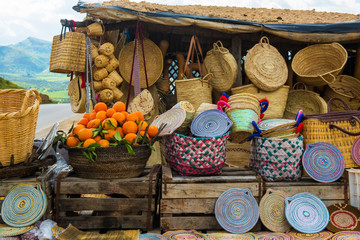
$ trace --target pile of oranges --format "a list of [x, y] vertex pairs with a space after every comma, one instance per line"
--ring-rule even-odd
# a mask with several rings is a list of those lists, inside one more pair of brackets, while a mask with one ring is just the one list
[[[114, 143], [114, 135], [119, 131], [120, 136], [131, 144], [136, 145], [135, 141], [138, 134], [149, 141], [158, 134], [158, 128], [153, 125], [148, 126], [148, 124], [144, 119], [142, 112], [129, 113], [125, 111], [126, 107], [124, 103], [118, 100], [111, 108], [108, 108], [106, 104], [102, 102], [97, 103], [94, 107], [94, 110], [90, 113], [85, 113], [74, 128], [71, 133], [67, 136], [66, 145], [70, 147], [78, 147], [76, 146], [87, 147], [94, 143], [99, 143], [101, 147], [109, 147], [113, 141]], [[148, 128], [148, 131], [145, 137], [145, 130], [148, 127]]]

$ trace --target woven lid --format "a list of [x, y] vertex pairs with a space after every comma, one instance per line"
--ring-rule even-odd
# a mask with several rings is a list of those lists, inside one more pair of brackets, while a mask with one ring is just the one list
[[289, 235], [284, 233], [266, 232], [258, 232], [260, 233], [256, 233], [257, 239], [260, 240], [294, 240], [294, 238], [293, 237]]
[[323, 202], [319, 198], [312, 194], [304, 192], [305, 193], [299, 193], [290, 198], [286, 198], [285, 203], [286, 203], [285, 212], [286, 218], [290, 225], [295, 229], [300, 232], [305, 233], [317, 233], [325, 229], [329, 221], [329, 214], [328, 210]]
[[33, 225], [24, 227], [12, 227], [4, 224], [0, 224], [0, 237], [7, 237], [16, 236], [22, 234], [31, 230], [32, 230], [34, 226]]
[[184, 109], [180, 108], [173, 108], [158, 116], [152, 123], [152, 125], [154, 125], [159, 128], [162, 124], [166, 124], [165, 128], [161, 132], [158, 136], [163, 136], [172, 134], [178, 127], [180, 127], [185, 120], [186, 116], [186, 113]]
[[169, 231], [164, 233], [163, 235], [169, 240], [193, 240], [202, 239], [205, 237], [201, 233], [194, 230], [185, 231], [183, 230], [179, 230], [175, 231]]
[[[148, 80], [149, 86], [153, 85], [160, 77], [162, 73], [163, 69], [163, 57], [160, 48], [153, 42], [149, 39], [145, 38], [143, 41], [146, 69]], [[123, 47], [119, 55], [119, 70], [122, 77], [129, 83], [131, 75], [133, 59], [134, 45], [134, 40]], [[139, 62], [139, 68], [140, 88], [147, 88], [144, 65], [143, 62], [143, 56], [142, 49], [140, 41], [138, 46]], [[132, 81], [132, 85], [134, 86], [134, 81]]]
[[229, 130], [233, 123], [232, 122], [227, 116], [224, 112], [216, 109], [211, 109], [203, 112], [194, 118], [191, 124], [191, 130], [192, 134], [198, 137], [214, 137], [219, 136], [224, 134]]
[[333, 234], [332, 233], [328, 231], [324, 231], [316, 233], [302, 233], [294, 231], [292, 231], [287, 234], [291, 236], [292, 236], [294, 240], [323, 240], [332, 239]]
[[360, 137], [356, 139], [353, 144], [351, 150], [352, 157], [355, 163], [357, 163], [360, 167]]
[[259, 128], [263, 131], [270, 130], [276, 127], [280, 127], [281, 130], [281, 126], [285, 125], [284, 127], [288, 125], [287, 124], [291, 123], [295, 123], [297, 121], [290, 119], [265, 119], [267, 120], [262, 120], [258, 125]]
[[360, 232], [354, 231], [342, 231], [344, 232], [339, 232], [333, 235], [333, 236], [331, 240], [356, 240], [360, 239]]
[[214, 233], [203, 235], [205, 236], [204, 239], [207, 240], [232, 240], [230, 239], [239, 240], [252, 240], [257, 239], [256, 235], [252, 233], [248, 232], [248, 233], [237, 234], [225, 233]]
[[179, 102], [172, 107], [175, 108], [182, 108], [188, 113], [195, 114], [195, 109], [191, 103], [187, 101], [181, 101]]
[[1, 211], [1, 215], [3, 220], [7, 225], [15, 227], [23, 227], [31, 225], [37, 221], [42, 217], [46, 210], [47, 204], [47, 200], [45, 194], [42, 190], [40, 186], [36, 184], [19, 184], [12, 189], [6, 196], [2, 204]]
[[285, 199], [289, 197], [282, 191], [273, 190], [269, 188], [266, 193], [262, 198], [259, 205], [260, 213], [260, 218], [265, 227], [274, 232], [287, 232], [291, 227], [287, 221], [285, 215]]
[[245, 233], [252, 229], [256, 224], [259, 218], [259, 208], [257, 203], [255, 199], [252, 195], [250, 190], [246, 188], [247, 189], [232, 188], [222, 193], [218, 198], [216, 202], [215, 209], [215, 216], [218, 222], [222, 228], [231, 233]]
[[306, 149], [303, 155], [302, 161], [304, 169], [308, 174], [311, 177], [315, 180], [321, 182], [333, 182], [339, 179], [342, 175], [345, 169], [345, 161], [343, 156], [340, 150], [335, 146], [329, 143], [321, 142], [317, 142], [319, 143], [307, 144]]
[[244, 63], [244, 67], [246, 74], [252, 83], [262, 90], [269, 91], [273, 91], [279, 88], [284, 85], [287, 79], [288, 75], [288, 70], [286, 62], [282, 56], [275, 47], [271, 46], [267, 37], [262, 37], [259, 43], [249, 50], [245, 58]]
[[167, 237], [164, 236], [160, 234], [154, 233], [147, 233], [145, 234], [140, 234], [139, 236], [139, 240], [167, 240]]
[[328, 207], [328, 209], [330, 216], [329, 225], [328, 223], [327, 229], [333, 232], [348, 231], [360, 231], [360, 223], [359, 225], [360, 212], [358, 209], [348, 204], [344, 204], [338, 203], [339, 204], [334, 204]]

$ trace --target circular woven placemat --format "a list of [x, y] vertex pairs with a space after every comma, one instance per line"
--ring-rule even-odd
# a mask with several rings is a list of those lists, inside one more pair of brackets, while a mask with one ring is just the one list
[[259, 128], [263, 131], [269, 130], [275, 127], [277, 127], [286, 124], [291, 123], [295, 123], [295, 121], [290, 119], [265, 119], [267, 120], [262, 120], [258, 125]]
[[24, 184], [19, 184], [12, 189], [6, 196], [2, 204], [1, 211], [1, 215], [4, 222], [8, 225], [14, 227], [25, 227], [33, 224], [42, 217], [46, 210], [47, 204], [47, 200], [45, 194], [41, 189], [40, 185]]
[[256, 235], [252, 233], [248, 232], [248, 233], [237, 234], [225, 233], [216, 233], [208, 234], [204, 235], [204, 239], [207, 240], [233, 240], [231, 239], [238, 240], [252, 240], [257, 239]]
[[186, 116], [186, 112], [184, 109], [180, 108], [173, 108], [158, 116], [152, 123], [152, 125], [156, 125], [159, 129], [160, 127], [164, 122], [167, 125], [159, 135], [160, 137], [163, 136], [172, 134], [178, 127], [180, 127], [185, 120]]
[[360, 226], [359, 221], [360, 215], [360, 211], [356, 208], [348, 204], [344, 204], [338, 203], [339, 204], [334, 204], [330, 206], [328, 206], [328, 210], [330, 215], [330, 217], [329, 223], [326, 228], [332, 232], [349, 231], [360, 231]]
[[287, 234], [291, 236], [292, 236], [294, 240], [323, 240], [332, 239], [330, 238], [334, 235], [332, 233], [328, 231], [324, 231], [316, 233], [312, 233], [306, 234], [308, 233], [303, 233], [292, 231]]
[[284, 193], [285, 192], [268, 189], [266, 193], [262, 198], [259, 205], [260, 213], [260, 218], [265, 227], [274, 232], [287, 232], [291, 227], [289, 223], [287, 222], [285, 214], [285, 199], [289, 197]]
[[360, 137], [356, 139], [353, 144], [352, 147], [351, 151], [352, 157], [355, 163], [359, 165], [360, 167]]
[[220, 136], [224, 134], [229, 130], [232, 125], [232, 122], [227, 116], [224, 112], [216, 109], [211, 109], [203, 112], [194, 118], [191, 124], [191, 130], [192, 134], [198, 137], [213, 137]]
[[186, 231], [182, 230], [178, 230], [176, 231], [169, 231], [164, 233], [163, 236], [164, 236], [169, 240], [192, 240], [203, 239], [204, 237], [204, 235], [194, 230]]
[[293, 237], [289, 235], [284, 233], [266, 232], [258, 232], [260, 233], [256, 233], [257, 239], [258, 240], [294, 240], [294, 238]]
[[285, 212], [286, 218], [290, 225], [295, 229], [300, 232], [305, 233], [317, 233], [325, 229], [329, 221], [329, 214], [328, 210], [323, 202], [319, 198], [312, 194], [308, 193], [299, 193], [290, 198], [286, 198], [285, 203], [286, 203]]
[[333, 236], [331, 240], [356, 240], [360, 239], [360, 232], [354, 231], [342, 231], [344, 232], [339, 232], [333, 235]]
[[33, 229], [34, 227], [33, 225], [24, 227], [12, 227], [4, 224], [0, 224], [0, 237], [7, 237], [16, 236], [24, 233], [29, 231]]
[[154, 233], [147, 233], [145, 234], [140, 234], [139, 236], [139, 240], [167, 240], [167, 237], [164, 236], [160, 234]]
[[339, 149], [335, 146], [329, 143], [321, 142], [312, 144], [308, 144], [305, 151], [303, 155], [302, 161], [304, 169], [313, 179], [317, 181], [326, 183], [335, 181], [339, 179], [342, 175], [344, 171], [345, 167], [345, 161], [343, 156]]
[[245, 233], [252, 229], [256, 224], [259, 218], [259, 208], [257, 203], [255, 199], [252, 195], [250, 189], [242, 189], [234, 188], [226, 191], [221, 194], [218, 198], [216, 202], [215, 209], [215, 215], [218, 222], [222, 228], [231, 233]]

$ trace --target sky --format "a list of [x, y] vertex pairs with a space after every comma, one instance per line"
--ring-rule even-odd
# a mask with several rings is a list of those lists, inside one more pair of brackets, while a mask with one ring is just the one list
[[[11, 1], [0, 0], [0, 46], [14, 44], [23, 40], [29, 37], [33, 37], [49, 41], [52, 41], [52, 36], [60, 34], [61, 28], [60, 19], [72, 19], [76, 21], [81, 21], [86, 15], [78, 13], [71, 8], [77, 4], [78, 0], [9, 0]], [[274, 8], [285, 9], [308, 10], [335, 12], [339, 12], [356, 14], [360, 14], [360, 0], [270, 0], [223, 0], [219, 1], [209, 0], [146, 0], [149, 2], [173, 5], [189, 5], [194, 4], [209, 5], [228, 6], [233, 6], [255, 8]], [[85, 0], [89, 2], [102, 2], [98, 0]], [[141, 0], [131, 0], [135, 2], [141, 2]]]

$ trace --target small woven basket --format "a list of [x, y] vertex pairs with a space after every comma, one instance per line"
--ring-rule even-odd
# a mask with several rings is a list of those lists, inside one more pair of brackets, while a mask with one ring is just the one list
[[3, 90], [0, 90], [0, 140], [0, 162], [2, 166], [10, 166], [12, 155], [14, 164], [25, 162], [31, 156], [33, 147], [36, 127], [38, 117], [39, 107], [41, 100], [39, 93], [34, 89], [27, 90], [19, 89], [7, 89]]
[[107, 55], [105, 56], [111, 57], [109, 56], [113, 55], [114, 51], [114, 45], [108, 42], [103, 44], [99, 47], [99, 50], [100, 54]]
[[258, 122], [259, 120], [259, 114], [254, 111], [255, 110], [249, 109], [233, 109], [231, 108], [226, 111], [226, 113], [233, 124], [231, 128], [231, 141], [233, 142], [237, 142], [237, 143], [241, 142], [254, 133], [254, 128], [252, 124], [252, 121]]
[[135, 153], [135, 156], [130, 156], [125, 146], [98, 147], [95, 151], [98, 156], [96, 164], [84, 156], [83, 152], [86, 148], [75, 147], [71, 148], [67, 147], [69, 154], [69, 161], [77, 176], [84, 178], [109, 179], [116, 178], [132, 178], [140, 176], [143, 172], [147, 161], [151, 154], [151, 149], [146, 145], [137, 145], [132, 147]]
[[94, 23], [93, 23], [87, 26], [86, 30], [87, 34], [87, 35], [92, 36], [100, 36], [104, 35], [105, 31], [104, 25], [102, 23], [96, 22]]
[[260, 108], [259, 100], [255, 95], [248, 93], [240, 93], [238, 94], [230, 95], [228, 104], [230, 105], [231, 109], [251, 109], [255, 112], [260, 116], [261, 106]]
[[343, 46], [335, 42], [330, 44], [317, 44], [311, 45], [303, 49], [296, 53], [294, 57], [291, 65], [293, 70], [296, 74], [298, 80], [312, 86], [323, 86], [336, 81], [336, 76], [341, 73], [347, 61], [348, 55], [347, 51]]

